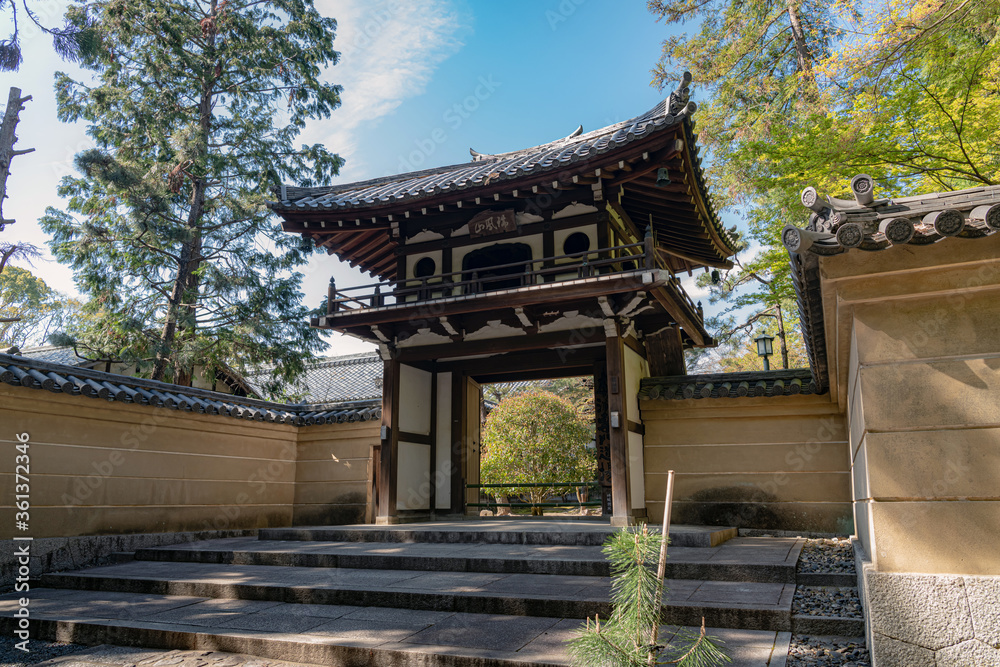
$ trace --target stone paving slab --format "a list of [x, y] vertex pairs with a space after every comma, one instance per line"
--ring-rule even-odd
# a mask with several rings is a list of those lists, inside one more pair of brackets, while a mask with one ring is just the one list
[[[294, 540], [456, 543], [480, 542], [485, 543], [568, 545], [600, 545], [615, 530], [606, 521], [596, 520], [561, 521], [557, 520], [496, 519], [483, 521], [443, 521], [403, 524], [388, 526], [375, 525], [315, 526], [261, 529], [257, 535], [263, 540]], [[728, 527], [673, 525], [669, 530], [675, 546], [704, 547], [716, 546], [737, 536], [737, 528]]]
[[[205, 624], [198, 608], [214, 602], [213, 610], [226, 609], [218, 600], [179, 598], [183, 606], [125, 621], [109, 618], [109, 608], [122, 599], [98, 592], [88, 592], [94, 603], [89, 613], [74, 621], [60, 620], [55, 608], [32, 616], [32, 637], [97, 644], [138, 644], [172, 650], [132, 649], [104, 646], [43, 663], [50, 667], [111, 667], [129, 665], [144, 667], [272, 667], [274, 659], [313, 664], [362, 664], [378, 666], [439, 665], [501, 667], [568, 664], [564, 642], [575, 634], [582, 621], [573, 619], [434, 612], [430, 611], [342, 608], [338, 619], [296, 615], [304, 623], [296, 628], [277, 621], [294, 617], [285, 612], [296, 605], [245, 606], [240, 616], [251, 628], [233, 628]], [[732, 667], [783, 667], [790, 637], [786, 632], [712, 629], [708, 632], [725, 642], [724, 648], [733, 659]], [[10, 604], [0, 601], [0, 631], [9, 632], [13, 625]], [[54, 590], [33, 589], [32, 601], [61, 600]], [[135, 595], [136, 604], [148, 601], [146, 596]], [[224, 654], [219, 651], [250, 654], [257, 657]], [[663, 628], [663, 637], [670, 637], [672, 628]]]
[[[169, 562], [193, 562], [226, 564], [375, 569], [436, 570], [455, 572], [489, 572], [605, 576], [610, 572], [601, 546], [589, 546], [475, 543], [466, 544], [259, 540], [252, 538], [230, 538], [139, 550], [136, 559]], [[716, 547], [672, 547], [669, 552], [667, 575], [672, 578], [711, 579], [790, 583], [795, 583], [795, 566], [804, 541], [796, 538], [736, 538]]]

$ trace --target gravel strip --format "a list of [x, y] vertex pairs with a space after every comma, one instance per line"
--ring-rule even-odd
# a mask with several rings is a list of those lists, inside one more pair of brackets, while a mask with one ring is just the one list
[[804, 615], [863, 619], [863, 611], [856, 588], [797, 586], [794, 595], [792, 613]]
[[787, 667], [871, 667], [869, 653], [863, 640], [838, 637], [792, 635], [788, 656]]
[[4, 667], [24, 667], [83, 650], [88, 647], [82, 645], [29, 639], [28, 644], [29, 652], [24, 652], [14, 646], [21, 641], [17, 638], [3, 635], [0, 639], [0, 664]]
[[807, 539], [803, 548], [797, 564], [797, 571], [801, 573], [856, 573], [853, 549], [849, 538], [829, 538], [827, 539]]

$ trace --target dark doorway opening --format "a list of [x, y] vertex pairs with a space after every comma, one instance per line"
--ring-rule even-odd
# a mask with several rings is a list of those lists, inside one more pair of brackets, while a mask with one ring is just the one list
[[462, 260], [463, 281], [478, 279], [479, 283], [469, 291], [487, 291], [516, 288], [522, 286], [524, 274], [531, 265], [525, 264], [518, 266], [502, 266], [522, 262], [529, 262], [533, 259], [531, 247], [523, 243], [499, 243], [469, 252]]

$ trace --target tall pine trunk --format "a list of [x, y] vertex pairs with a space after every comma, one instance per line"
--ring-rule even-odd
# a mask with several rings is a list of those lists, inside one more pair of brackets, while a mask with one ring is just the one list
[[[182, 245], [178, 266], [178, 271], [169, 302], [167, 314], [152, 376], [153, 380], [162, 380], [177, 339], [179, 328], [182, 340], [185, 330], [194, 331], [198, 292], [200, 286], [197, 271], [200, 265], [202, 244], [200, 226], [206, 199], [206, 184], [203, 177], [192, 176], [193, 191], [191, 198], [191, 206], [186, 223], [190, 235]], [[208, 143], [213, 115], [212, 109], [217, 63], [213, 63], [203, 71], [201, 96], [198, 110], [200, 134], [196, 152], [191, 158], [193, 166], [200, 166], [209, 153]], [[193, 368], [180, 368], [180, 358], [175, 357], [175, 383], [183, 379], [189, 384], [193, 375]], [[207, 50], [214, 51], [216, 34], [213, 30], [207, 36]], [[209, 17], [215, 17], [217, 13], [217, 0], [212, 0]]]

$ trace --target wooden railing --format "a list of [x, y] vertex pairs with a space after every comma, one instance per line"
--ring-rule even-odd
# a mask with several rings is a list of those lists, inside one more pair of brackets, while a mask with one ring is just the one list
[[[483, 490], [508, 488], [509, 489], [538, 488], [563, 489], [563, 488], [578, 489], [584, 488], [600, 490], [601, 484], [597, 481], [586, 482], [526, 483], [494, 484], [466, 484], [466, 489], [479, 489], [481, 501], [484, 494], [488, 497], [508, 494], [497, 494], [483, 493]], [[491, 502], [465, 503], [469, 507], [493, 508], [506, 507], [514, 508], [517, 507], [538, 508], [551, 507], [599, 507], [603, 504], [600, 500], [592, 501], [540, 502], [536, 503], [515, 501], [516, 502]]]
[[462, 270], [425, 277], [381, 282], [339, 290], [331, 278], [328, 294], [327, 316], [331, 316], [343, 310], [378, 307], [407, 302], [422, 302], [462, 295], [487, 292], [502, 288], [491, 286], [514, 281], [517, 288], [557, 281], [588, 278], [593, 276], [663, 268], [656, 255], [652, 234], [647, 234], [643, 242], [604, 248], [596, 250], [495, 265], [476, 270]]

